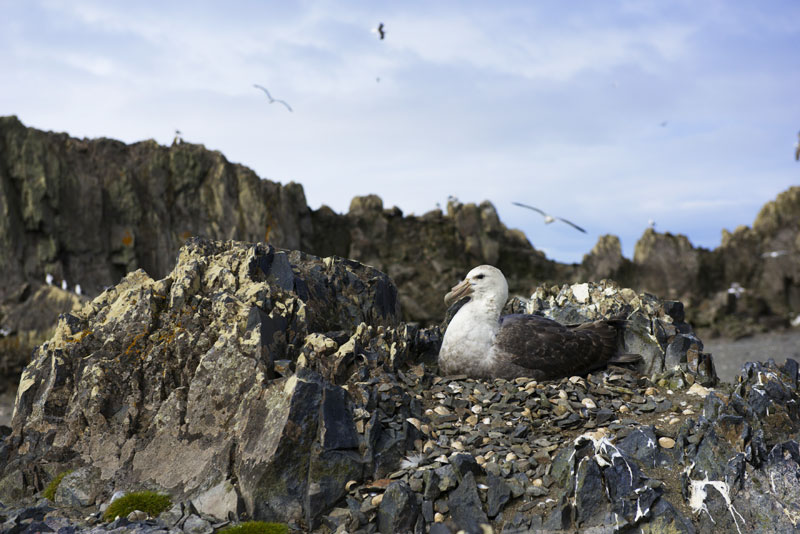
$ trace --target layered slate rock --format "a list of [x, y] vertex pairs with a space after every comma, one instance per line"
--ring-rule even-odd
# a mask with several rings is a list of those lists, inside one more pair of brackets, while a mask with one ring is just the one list
[[[311, 330], [332, 340], [366, 322], [380, 328], [397, 325], [399, 310], [394, 285], [383, 274], [356, 262], [312, 257], [267, 246], [193, 240], [183, 248], [177, 264], [168, 277], [155, 281], [139, 269], [74, 314], [62, 315], [54, 338], [38, 348], [20, 383], [11, 434], [1, 454], [8, 459], [4, 472], [34, 485], [43, 477], [42, 464], [92, 465], [109, 488], [156, 487], [179, 497], [196, 496], [227, 480], [234, 480], [248, 513], [255, 517], [309, 522], [343, 496], [346, 481], [364, 477], [366, 445], [356, 432], [351, 397], [333, 380], [342, 361], [316, 362], [312, 351], [295, 373], [279, 376], [282, 360], [294, 367]], [[395, 343], [393, 355], [399, 359], [402, 349]], [[350, 359], [361, 353], [350, 348]]]
[[628, 288], [621, 288], [612, 281], [547, 287], [541, 286], [536, 289], [529, 300], [522, 299], [509, 303], [509, 309], [524, 307], [527, 313], [537, 313], [567, 325], [613, 317], [627, 320], [621, 349], [624, 353], [639, 354], [643, 359], [636, 369], [643, 374], [652, 376], [667, 372], [688, 375], [705, 385], [713, 385], [716, 380], [712, 356], [703, 352], [703, 344], [686, 321], [683, 304], [678, 301], [665, 301], [646, 293], [639, 294]]

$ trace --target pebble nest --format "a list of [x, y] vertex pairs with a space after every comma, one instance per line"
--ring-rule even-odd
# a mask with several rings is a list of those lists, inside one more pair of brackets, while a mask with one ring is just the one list
[[[423, 495], [422, 515], [427, 522], [444, 522], [449, 510], [447, 492], [453, 490], [467, 470], [475, 475], [483, 509], [498, 532], [517, 515], [546, 515], [557, 501], [556, 488], [551, 471], [555, 454], [586, 433], [616, 441], [645, 426], [652, 425], [660, 448], [672, 449], [678, 431], [687, 419], [701, 412], [705, 397], [711, 390], [693, 382], [690, 374], [676, 384], [684, 389], [669, 389], [676, 379], [667, 376], [654, 382], [627, 369], [614, 367], [582, 377], [576, 376], [541, 383], [530, 379], [482, 381], [460, 376], [441, 377], [432, 374], [421, 364], [385, 377], [397, 379], [377, 386], [381, 404], [401, 404], [405, 394], [418, 401], [421, 414], [403, 421], [390, 417], [382, 422], [398, 429], [404, 424], [413, 425], [420, 437], [414, 441], [414, 450], [403, 459], [399, 468], [384, 478], [361, 484], [351, 482], [347, 508], [336, 509], [325, 519], [332, 532], [371, 532], [385, 490], [393, 481], [404, 480], [413, 492]], [[364, 413], [356, 428], [363, 432], [368, 413]]]

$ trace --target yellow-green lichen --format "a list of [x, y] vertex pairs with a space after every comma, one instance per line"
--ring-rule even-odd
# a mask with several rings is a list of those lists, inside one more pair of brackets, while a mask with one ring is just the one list
[[151, 517], [155, 517], [170, 508], [172, 504], [168, 496], [150, 491], [142, 491], [128, 494], [113, 501], [109, 506], [103, 516], [105, 521], [112, 521], [117, 517], [125, 517], [133, 511], [137, 510], [145, 512]]
[[218, 532], [221, 534], [288, 534], [288, 526], [284, 524], [259, 521], [249, 521], [235, 526], [227, 527]]

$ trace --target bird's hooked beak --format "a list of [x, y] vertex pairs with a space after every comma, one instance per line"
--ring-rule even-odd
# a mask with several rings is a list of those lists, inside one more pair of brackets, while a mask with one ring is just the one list
[[452, 288], [450, 292], [445, 295], [444, 300], [445, 304], [449, 307], [459, 300], [472, 294], [472, 288], [469, 279], [465, 279]]

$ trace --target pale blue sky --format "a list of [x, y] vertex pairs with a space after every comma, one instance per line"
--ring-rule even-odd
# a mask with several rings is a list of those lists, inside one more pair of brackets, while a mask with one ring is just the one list
[[[800, 2], [715, 1], [323, 2], [206, 2], [0, 1], [0, 115], [17, 115], [26, 125], [82, 137], [109, 137], [131, 142], [150, 138], [169, 145], [175, 130], [274, 181], [302, 183], [311, 207], [327, 204], [340, 213], [346, 211], [353, 196], [375, 193], [407, 213], [423, 214], [453, 195], [465, 202], [493, 201], [505, 225], [523, 230], [534, 246], [558, 261], [579, 261], [603, 233], [618, 234], [628, 257], [651, 218], [657, 230], [686, 234], [696, 246], [717, 247], [722, 229], [751, 224], [761, 205], [800, 180], [800, 164], [793, 160], [800, 118]], [[561, 223], [545, 226], [540, 215], [511, 205], [515, 199], [569, 219], [589, 230], [586, 236]], [[295, 112], [269, 102], [252, 84], [265, 85], [275, 98], [287, 100]], [[382, 42], [369, 30], [384, 22], [387, 37]]]

